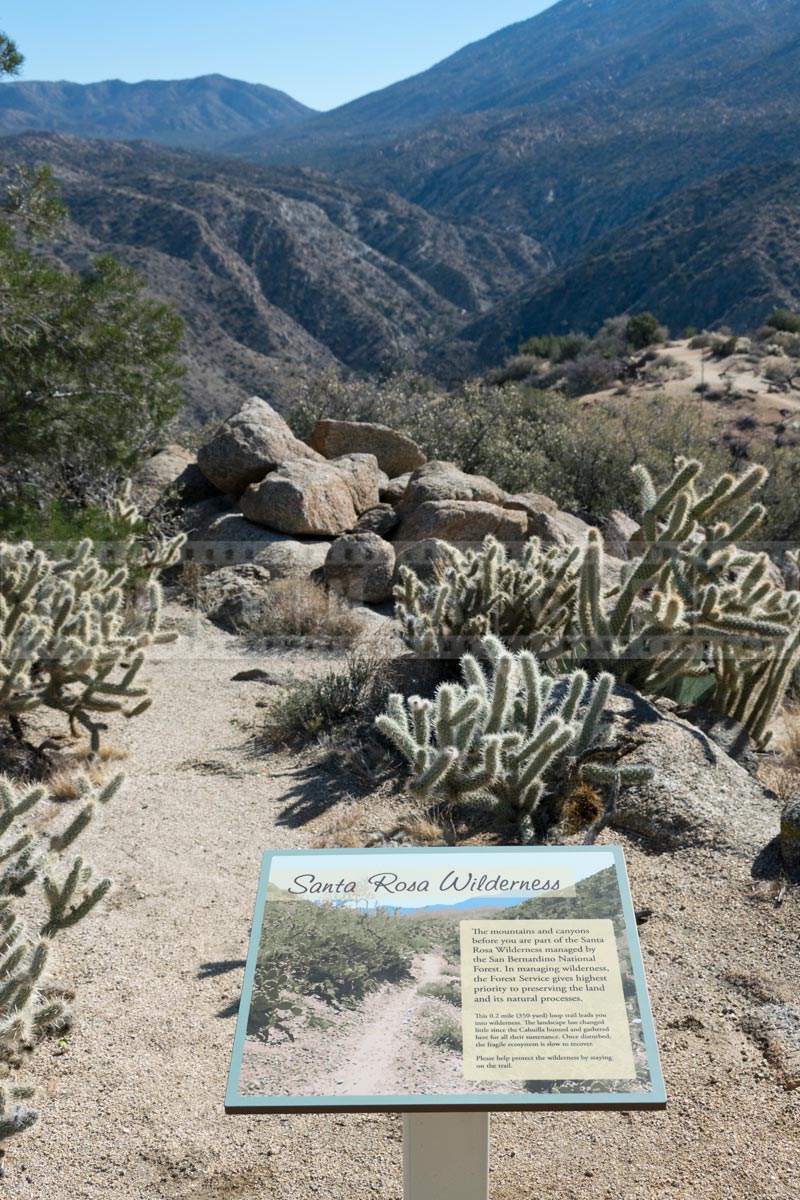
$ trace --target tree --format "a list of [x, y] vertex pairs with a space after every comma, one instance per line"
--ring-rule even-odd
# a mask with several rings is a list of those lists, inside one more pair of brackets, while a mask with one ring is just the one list
[[663, 340], [665, 333], [658, 320], [650, 311], [644, 311], [633, 316], [629, 319], [626, 329], [626, 336], [628, 341], [633, 348], [638, 350], [643, 349], [657, 341]]
[[[48, 245], [65, 214], [55, 183], [47, 167], [31, 171], [17, 168], [7, 180], [0, 224], [0, 411], [0, 465], [6, 492], [35, 477], [38, 496], [56, 495], [67, 480], [94, 473], [126, 474], [183, 404], [179, 381], [183, 371], [175, 356], [182, 334], [182, 322], [172, 308], [147, 296], [144, 283], [134, 271], [107, 256], [95, 260], [88, 272], [80, 273], [57, 263]], [[0, 34], [0, 75], [16, 73], [22, 58], [13, 42]]]

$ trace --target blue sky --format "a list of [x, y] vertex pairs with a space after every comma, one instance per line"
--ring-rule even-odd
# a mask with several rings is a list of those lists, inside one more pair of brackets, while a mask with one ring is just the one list
[[468, 43], [549, 7], [553, 0], [375, 0], [155, 0], [122, 3], [118, 0], [4, 0], [0, 9], [0, 28], [16, 40], [26, 57], [23, 78], [88, 82], [111, 78], [135, 81], [147, 78], [182, 78], [215, 72], [280, 88], [312, 107], [329, 108], [423, 70]]

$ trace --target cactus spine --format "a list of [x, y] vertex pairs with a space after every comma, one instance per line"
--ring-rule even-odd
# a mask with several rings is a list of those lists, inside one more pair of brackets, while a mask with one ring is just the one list
[[422, 657], [459, 657], [487, 634], [493, 634], [515, 649], [527, 649], [542, 657], [560, 645], [562, 631], [570, 619], [575, 593], [579, 548], [543, 550], [539, 538], [527, 541], [521, 560], [511, 559], [502, 543], [488, 535], [480, 549], [463, 553], [454, 547], [442, 544], [446, 562], [440, 578], [427, 586], [408, 567], [401, 567], [395, 593], [398, 614], [408, 644]]
[[[93, 751], [98, 750], [103, 714], [118, 712], [130, 717], [140, 714], [149, 704], [146, 690], [135, 682], [144, 661], [143, 649], [154, 643], [169, 640], [169, 636], [158, 631], [162, 599], [156, 571], [178, 559], [182, 537], [137, 550], [133, 535], [120, 546], [121, 562], [131, 561], [144, 575], [140, 601], [135, 607], [127, 601], [125, 590], [129, 574], [127, 565], [105, 567], [87, 538], [64, 558], [52, 558], [29, 543], [0, 543], [0, 717], [17, 717], [43, 705], [62, 713], [89, 732]], [[131, 523], [138, 520], [138, 512], [124, 499], [119, 502], [118, 517]]]
[[[707, 679], [711, 686], [706, 703], [743, 723], [759, 746], [769, 742], [769, 724], [781, 702], [800, 654], [800, 594], [777, 587], [770, 578], [768, 556], [744, 551], [736, 544], [755, 530], [765, 511], [751, 497], [767, 477], [763, 467], [753, 467], [737, 479], [726, 474], [705, 492], [698, 485], [701, 463], [681, 460], [673, 480], [659, 495], [644, 467], [635, 468], [644, 508], [638, 540], [641, 553], [629, 566], [618, 593], [602, 595], [603, 552], [598, 533], [593, 531], [581, 565], [577, 614], [578, 637], [573, 640], [572, 653], [595, 670], [608, 669], [619, 680], [645, 691], [662, 692], [684, 680]], [[719, 518], [724, 511], [743, 502], [745, 510], [729, 524]]]
[[[30, 1098], [33, 1090], [12, 1080], [12, 1074], [41, 1039], [66, 1029], [70, 1024], [69, 992], [47, 979], [53, 941], [66, 929], [83, 920], [110, 889], [109, 879], [94, 880], [92, 868], [78, 855], [63, 872], [62, 857], [89, 824], [98, 808], [108, 803], [119, 789], [123, 777], [117, 776], [95, 789], [85, 780], [79, 808], [59, 831], [37, 834], [32, 831], [32, 823], [23, 819], [48, 800], [45, 786], [22, 788], [0, 776], [0, 1156], [3, 1142], [33, 1124], [38, 1114], [22, 1102]], [[40, 887], [46, 914], [34, 926], [21, 909], [28, 889]]]
[[[557, 681], [543, 674], [535, 655], [525, 650], [513, 655], [491, 634], [481, 639], [480, 650], [488, 662], [485, 667], [469, 653], [461, 661], [463, 685], [442, 684], [432, 702], [414, 695], [407, 700], [397, 693], [390, 697], [386, 713], [377, 718], [377, 727], [411, 764], [410, 792], [422, 798], [452, 805], [471, 796], [484, 798], [513, 820], [523, 843], [532, 841], [537, 814], [549, 784], [562, 777], [591, 746], [613, 685], [612, 676], [603, 673], [591, 684], [583, 670]], [[592, 778], [611, 781], [616, 773], [622, 783], [650, 777], [648, 768], [597, 768]]]

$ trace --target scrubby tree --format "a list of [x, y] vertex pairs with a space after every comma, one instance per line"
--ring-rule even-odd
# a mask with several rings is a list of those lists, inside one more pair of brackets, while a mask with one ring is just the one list
[[631, 347], [636, 350], [643, 349], [658, 341], [663, 340], [665, 331], [653, 313], [645, 311], [632, 316], [629, 320], [626, 329], [626, 337]]
[[[65, 213], [49, 169], [28, 170], [17, 168], [6, 177], [0, 224], [0, 419], [0, 473], [6, 498], [18, 499], [27, 482], [39, 500], [58, 494], [67, 479], [86, 473], [125, 473], [181, 407], [180, 378], [183, 372], [175, 357], [182, 334], [182, 321], [170, 307], [147, 296], [143, 281], [129, 268], [106, 256], [95, 261], [89, 271], [82, 274], [57, 263], [51, 251], [52, 240]], [[0, 75], [16, 74], [23, 59], [13, 42], [4, 33], [0, 37]]]

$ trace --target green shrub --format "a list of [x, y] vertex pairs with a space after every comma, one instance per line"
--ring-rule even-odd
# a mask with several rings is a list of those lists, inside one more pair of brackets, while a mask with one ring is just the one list
[[423, 1040], [428, 1044], [440, 1049], [461, 1052], [463, 1048], [463, 1037], [461, 1023], [449, 1016], [436, 1016], [430, 1020], [429, 1026], [424, 1033]]
[[340, 668], [332, 668], [313, 678], [304, 680], [289, 688], [271, 702], [266, 712], [262, 735], [268, 745], [298, 745], [346, 724], [355, 729], [362, 725], [368, 725], [385, 702], [390, 690], [385, 655], [366, 646], [354, 649]]
[[636, 350], [643, 349], [659, 341], [664, 341], [668, 335], [668, 331], [663, 328], [657, 318], [650, 311], [644, 311], [633, 316], [629, 319], [626, 328], [626, 338], [630, 346]]
[[531, 356], [548, 361], [554, 364], [564, 363], [573, 360], [588, 347], [590, 340], [584, 333], [571, 332], [563, 335], [549, 334], [533, 337], [520, 345], [519, 354], [525, 356]]
[[454, 979], [444, 982], [437, 982], [426, 984], [419, 988], [419, 995], [442, 1000], [457, 1007], [461, 1005], [461, 988], [459, 980]]
[[796, 313], [786, 309], [776, 309], [771, 313], [767, 319], [766, 324], [774, 329], [793, 334], [800, 334], [800, 313]]
[[268, 902], [268, 915], [259, 949], [258, 964], [263, 970], [275, 963], [285, 972], [281, 986], [283, 992], [322, 1000], [331, 1005], [353, 1006], [385, 983], [397, 983], [410, 977], [410, 968], [415, 949], [413, 925], [380, 910], [363, 911], [343, 906], [322, 906], [301, 901], [289, 902]]

